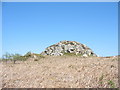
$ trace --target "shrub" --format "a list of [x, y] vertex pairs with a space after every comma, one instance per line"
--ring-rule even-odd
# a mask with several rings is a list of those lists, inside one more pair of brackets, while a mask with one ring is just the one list
[[15, 65], [15, 62], [19, 60], [22, 61], [26, 60], [26, 58], [25, 57], [20, 55], [21, 54], [11, 54], [7, 53], [3, 55], [2, 60], [5, 61], [6, 61], [6, 64], [8, 60], [14, 61], [13, 62]]
[[14, 54], [12, 55], [13, 59], [12, 59], [14, 63], [14, 65], [16, 61], [22, 59], [20, 57], [22, 56], [19, 54]]
[[13, 57], [12, 61], [13, 59], [15, 65], [16, 60], [17, 61], [23, 61], [27, 60], [27, 57], [23, 56], [19, 54], [13, 54], [12, 58]]
[[30, 51], [28, 52], [23, 56], [27, 57], [31, 57], [32, 53]]
[[12, 60], [12, 54], [11, 54], [7, 52], [3, 55], [2, 56], [2, 60], [5, 61], [6, 61], [6, 64], [8, 60]]

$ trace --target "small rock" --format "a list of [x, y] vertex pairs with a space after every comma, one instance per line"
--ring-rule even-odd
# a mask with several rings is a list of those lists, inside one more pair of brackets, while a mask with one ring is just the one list
[[88, 55], [87, 54], [83, 54], [83, 57], [88, 57]]

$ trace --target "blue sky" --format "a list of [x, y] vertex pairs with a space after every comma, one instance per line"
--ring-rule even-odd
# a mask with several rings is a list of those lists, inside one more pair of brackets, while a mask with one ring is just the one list
[[73, 2], [66, 2], [62, 3], [48, 2], [42, 3], [44, 2], [35, 2], [37, 3], [29, 2], [24, 3], [20, 2], [10, 2], [5, 2], [1, 5], [3, 5], [2, 10], [3, 8], [2, 16], [3, 14], [2, 21], [2, 27], [3, 25], [2, 34], [2, 43], [3, 55], [5, 52], [14, 53], [19, 53], [23, 55], [29, 51], [36, 53], [39, 53], [43, 51], [47, 47], [60, 41], [64, 40], [77, 41], [81, 43], [85, 44], [93, 50], [97, 55], [102, 56], [108, 56], [117, 55], [118, 53], [118, 3], [116, 2], [85, 2], [86, 3], [81, 2], [77, 3]]

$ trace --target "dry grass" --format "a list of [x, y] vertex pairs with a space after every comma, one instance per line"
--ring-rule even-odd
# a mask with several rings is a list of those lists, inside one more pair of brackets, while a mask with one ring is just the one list
[[15, 64], [11, 63], [5, 64], [6, 63], [1, 64], [2, 68], [2, 87], [7, 88], [99, 88], [112, 88], [110, 87], [117, 88], [118, 86], [118, 62], [117, 57], [112, 57], [108, 58], [104, 57], [94, 57], [84, 58], [73, 56], [62, 56], [56, 57], [48, 56], [48, 57], [38, 60], [40, 61], [27, 60], [29, 61], [20, 62], [20, 61]]

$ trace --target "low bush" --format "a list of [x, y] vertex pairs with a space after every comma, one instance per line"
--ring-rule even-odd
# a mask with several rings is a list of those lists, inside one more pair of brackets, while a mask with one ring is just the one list
[[12, 59], [15, 65], [16, 60], [17, 61], [23, 61], [27, 60], [27, 58], [19, 54], [14, 54], [12, 55], [13, 59]]
[[30, 51], [28, 52], [23, 56], [27, 57], [31, 57], [32, 55], [32, 53]]
[[7, 61], [13, 61], [14, 65], [16, 61], [25, 61], [27, 58], [21, 55], [16, 53], [16, 54], [5, 53], [2, 57], [2, 61], [5, 61], [7, 64]]
[[11, 54], [7, 52], [3, 55], [2, 56], [2, 61], [5, 61], [7, 64], [7, 61], [12, 60], [12, 54]]

